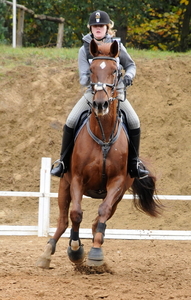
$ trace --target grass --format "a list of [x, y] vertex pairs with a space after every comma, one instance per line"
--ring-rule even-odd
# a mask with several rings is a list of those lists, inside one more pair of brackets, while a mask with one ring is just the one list
[[50, 48], [46, 49], [40, 48], [13, 48], [10, 46], [6, 46], [0, 45], [0, 67], [5, 66], [9, 68], [13, 68], [14, 66], [23, 65], [21, 64], [28, 65], [37, 65], [39, 61], [40, 62], [45, 61], [49, 64], [54, 63], [54, 61], [61, 61], [62, 64], [64, 60], [64, 65], [70, 65], [72, 62], [77, 61], [78, 53], [79, 48], [71, 48], [73, 49], [65, 48], [60, 49], [54, 48]]
[[[64, 48], [60, 49], [54, 48], [13, 48], [10, 46], [0, 45], [0, 67], [5, 66], [9, 68], [13, 68], [15, 66], [24, 64], [27, 65], [37, 65], [38, 62], [43, 60], [49, 63], [54, 63], [54, 61], [59, 61], [65, 65], [70, 65], [72, 62], [77, 61], [78, 53], [79, 48]], [[184, 53], [177, 53], [165, 51], [138, 50], [136, 49], [128, 49], [129, 54], [131, 55], [134, 60], [139, 59], [167, 59], [170, 57], [187, 57], [191, 58], [191, 51]]]
[[18, 59], [23, 58], [23, 57], [28, 58], [32, 56], [35, 56], [39, 58], [43, 57], [46, 58], [51, 59], [55, 59], [58, 57], [60, 57], [65, 60], [66, 59], [76, 59], [78, 54], [78, 48], [64, 48], [60, 49], [54, 48], [28, 48], [22, 47], [24, 48], [13, 48], [9, 46], [0, 45], [0, 56], [11, 56]]
[[144, 58], [149, 59], [167, 59], [170, 57], [174, 58], [181, 57], [187, 57], [191, 58], [191, 51], [185, 52], [187, 53], [172, 52], [168, 51], [152, 50], [145, 50], [131, 49], [127, 49], [128, 53], [133, 57], [133, 59], [139, 58], [138, 59]]

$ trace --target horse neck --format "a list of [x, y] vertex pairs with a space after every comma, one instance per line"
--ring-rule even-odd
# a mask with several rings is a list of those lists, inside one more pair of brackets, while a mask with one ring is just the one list
[[[90, 127], [92, 131], [99, 139], [103, 140], [103, 137], [99, 123], [100, 122], [103, 129], [106, 140], [107, 141], [109, 141], [110, 138], [112, 133], [116, 133], [117, 129], [117, 127], [116, 120], [118, 116], [117, 111], [117, 101], [113, 101], [110, 105], [109, 112], [107, 115], [96, 117], [94, 113], [91, 114], [90, 121]], [[98, 120], [99, 118], [99, 122]]]

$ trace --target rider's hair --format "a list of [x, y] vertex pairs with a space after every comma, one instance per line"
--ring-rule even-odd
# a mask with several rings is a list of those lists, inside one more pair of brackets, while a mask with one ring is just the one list
[[113, 23], [112, 19], [110, 24], [107, 24], [108, 32], [113, 38], [116, 34], [116, 30], [112, 28], [115, 26], [114, 25], [114, 21]]

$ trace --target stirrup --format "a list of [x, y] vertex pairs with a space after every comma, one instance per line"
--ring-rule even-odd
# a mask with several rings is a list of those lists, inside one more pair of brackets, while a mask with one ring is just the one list
[[62, 164], [63, 168], [65, 168], [64, 162], [61, 160], [59, 159], [55, 161], [52, 165], [51, 170], [53, 169], [55, 164], [60, 165], [58, 164]]
[[[149, 172], [145, 167], [141, 160], [138, 159], [137, 162], [137, 167], [138, 179], [143, 179], [149, 176]], [[143, 173], [141, 176], [141, 172]]]
[[[51, 175], [59, 177], [63, 177], [64, 171], [65, 171], [65, 167], [64, 162], [59, 159], [57, 160], [52, 164], [51, 171], [50, 170]], [[56, 166], [54, 165], [57, 164]], [[61, 166], [61, 171], [60, 169]]]

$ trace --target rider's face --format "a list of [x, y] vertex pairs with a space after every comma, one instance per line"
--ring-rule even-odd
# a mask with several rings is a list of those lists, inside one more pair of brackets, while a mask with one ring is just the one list
[[91, 28], [92, 33], [95, 38], [99, 40], [99, 39], [103, 39], [105, 37], [107, 30], [107, 25], [92, 25]]

